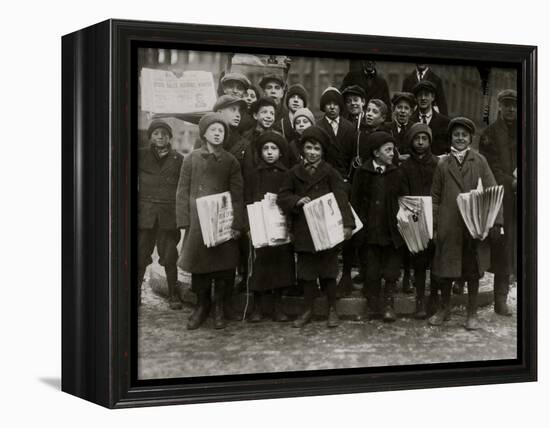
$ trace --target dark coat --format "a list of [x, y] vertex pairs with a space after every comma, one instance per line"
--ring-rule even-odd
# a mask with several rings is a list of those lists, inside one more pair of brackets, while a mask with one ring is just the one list
[[[261, 161], [257, 144], [257, 140], [261, 133], [254, 128], [248, 131], [243, 137], [247, 141], [242, 163], [243, 176], [255, 170], [257, 166]], [[280, 161], [285, 167], [290, 168], [299, 162], [299, 158], [297, 158], [294, 152], [290, 148], [285, 139], [286, 143], [282, 150]]]
[[159, 229], [176, 230], [176, 195], [177, 185], [184, 156], [171, 149], [164, 157], [160, 158], [153, 146], [139, 150], [138, 159], [138, 229], [152, 229], [157, 221]]
[[372, 74], [368, 74], [363, 70], [356, 70], [348, 73], [344, 78], [341, 88], [341, 92], [347, 87], [353, 85], [359, 85], [365, 91], [366, 97], [366, 102], [372, 99], [379, 99], [383, 101], [390, 110], [391, 106], [388, 84], [386, 80], [376, 72]]
[[429, 152], [425, 154], [423, 158], [419, 158], [417, 154], [413, 152], [410, 158], [401, 164], [401, 184], [400, 195], [413, 196], [431, 196], [431, 191], [434, 173], [438, 163], [439, 159], [438, 157]]
[[344, 179], [348, 179], [351, 163], [355, 155], [356, 139], [356, 130], [352, 124], [342, 116], [340, 117], [337, 135], [335, 135], [331, 125], [328, 122], [324, 115], [316, 124], [324, 130], [330, 137], [331, 144], [324, 156], [324, 160], [334, 167]]
[[364, 226], [355, 239], [356, 245], [360, 247], [367, 243], [381, 244], [380, 240], [387, 240], [387, 244], [393, 244], [397, 249], [404, 243], [397, 228], [398, 196], [401, 180], [400, 170], [394, 165], [387, 166], [384, 173], [380, 174], [375, 170], [372, 159], [368, 159], [356, 172], [352, 187], [351, 203]]
[[286, 116], [282, 117], [279, 122], [280, 122], [280, 127], [282, 135], [284, 136], [287, 141], [290, 141], [296, 138], [297, 138], [298, 135], [294, 128], [289, 116], [289, 113], [287, 112]]
[[[458, 195], [476, 188], [480, 177], [484, 188], [497, 184], [484, 156], [471, 149], [464, 160], [462, 169], [459, 169], [458, 163], [452, 155], [446, 155], [440, 159], [435, 171], [431, 192], [433, 207], [434, 232], [437, 232], [435, 243], [436, 248], [432, 266], [433, 273], [438, 277], [447, 278], [461, 278], [462, 270], [463, 240], [466, 228], [456, 202]], [[489, 268], [490, 258], [489, 238], [482, 241], [476, 241], [476, 256], [480, 277]], [[496, 224], [502, 224], [502, 209], [496, 220]]]
[[241, 166], [243, 165], [245, 152], [249, 142], [247, 139], [242, 136], [238, 129], [230, 128], [229, 136], [224, 142], [224, 149], [233, 155], [239, 162]]
[[[432, 110], [432, 117], [429, 126], [432, 131], [432, 139], [431, 150], [434, 155], [439, 156], [450, 152], [450, 141], [448, 135], [448, 127], [450, 120], [448, 117], [436, 112], [435, 110]], [[410, 119], [414, 123], [421, 122], [419, 111], [417, 109]]]
[[248, 111], [244, 111], [242, 114], [241, 120], [238, 127], [238, 131], [242, 134], [243, 134], [256, 126], [256, 121], [253, 117], [251, 113]]
[[292, 222], [292, 233], [294, 237], [294, 247], [296, 252], [315, 252], [314, 247], [303, 209], [304, 208], [295, 206], [302, 197], [309, 196], [312, 200], [332, 192], [335, 197], [342, 215], [344, 227], [355, 228], [355, 222], [349, 204], [344, 181], [338, 172], [327, 162], [322, 160], [315, 173], [311, 176], [301, 164], [295, 165], [286, 175], [278, 197], [279, 205]]
[[223, 149], [218, 153], [209, 153], [206, 146], [194, 151], [184, 160], [178, 184], [176, 200], [176, 214], [177, 226], [186, 230], [182, 251], [178, 264], [183, 270], [193, 273], [208, 273], [232, 269], [236, 268], [239, 258], [239, 252], [237, 240], [231, 240], [212, 248], [207, 248], [204, 244], [200, 227], [196, 203], [197, 198], [227, 191], [231, 193], [234, 214], [233, 229], [241, 231], [244, 227], [243, 187], [243, 181], [239, 164], [235, 157]]
[[[295, 272], [294, 253], [292, 244], [280, 245], [282, 246], [260, 248], [254, 250], [254, 261], [250, 285], [251, 290], [260, 291], [291, 286], [295, 281]], [[247, 205], [262, 200], [266, 192], [278, 194], [287, 173], [287, 168], [279, 162], [270, 165], [262, 161], [252, 173], [248, 174], [245, 178], [245, 202]]]
[[516, 196], [513, 187], [514, 178], [513, 174], [517, 167], [517, 140], [516, 127], [509, 129], [505, 122], [499, 117], [494, 123], [487, 127], [481, 136], [479, 148], [481, 154], [485, 156], [498, 184], [503, 185], [504, 189], [503, 207], [504, 225], [504, 251], [499, 253], [495, 252], [495, 255], [501, 256], [500, 261], [492, 256], [492, 270], [500, 268], [499, 271], [510, 272], [514, 264], [514, 251], [516, 247], [517, 229]]
[[411, 150], [409, 145], [405, 137], [408, 131], [414, 122], [410, 120], [401, 131], [399, 133], [396, 121], [393, 121], [384, 123], [384, 130], [392, 135], [396, 141], [396, 148], [400, 154], [411, 154]]
[[[428, 69], [423, 76], [423, 80], [427, 80], [431, 82], [435, 85], [436, 89], [435, 98], [434, 104], [438, 107], [440, 113], [446, 116], [450, 115], [449, 114], [445, 94], [441, 78], [434, 73], [431, 69]], [[405, 77], [402, 87], [402, 92], [408, 92], [412, 93], [415, 85], [419, 82], [416, 68], [415, 70]]]

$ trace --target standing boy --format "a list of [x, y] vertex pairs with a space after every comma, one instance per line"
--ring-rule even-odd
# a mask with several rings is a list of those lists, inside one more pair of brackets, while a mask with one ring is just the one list
[[438, 112], [448, 117], [448, 111], [446, 98], [441, 78], [432, 71], [428, 64], [416, 64], [416, 68], [404, 79], [402, 87], [402, 92], [411, 92], [417, 83], [423, 80], [430, 81], [435, 87], [435, 93], [434, 108], [436, 108]]
[[285, 83], [281, 77], [275, 74], [267, 74], [260, 80], [259, 84], [264, 93], [263, 95], [270, 98], [274, 101], [276, 106], [274, 130], [281, 132], [281, 127], [280, 120], [288, 114], [283, 102], [285, 91]]
[[413, 123], [411, 117], [416, 106], [416, 100], [414, 94], [407, 92], [397, 92], [392, 98], [393, 118], [391, 122], [387, 122], [385, 125], [386, 130], [393, 136], [396, 142], [396, 147], [399, 154], [399, 161], [402, 162], [406, 160], [410, 156], [411, 148], [406, 137], [407, 132], [411, 127]]
[[303, 108], [306, 108], [308, 103], [308, 97], [307, 92], [303, 86], [299, 84], [296, 84], [289, 87], [285, 100], [285, 106], [287, 110], [287, 114], [282, 117], [279, 125], [283, 136], [287, 141], [291, 141], [296, 138], [296, 133], [293, 125], [294, 117], [297, 111]]

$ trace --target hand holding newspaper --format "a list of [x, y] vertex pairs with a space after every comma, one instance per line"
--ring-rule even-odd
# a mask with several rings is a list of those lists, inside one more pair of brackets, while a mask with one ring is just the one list
[[228, 191], [227, 192], [211, 195], [199, 198], [196, 201], [201, 231], [204, 243], [207, 248], [211, 248], [228, 241], [233, 237], [232, 229], [233, 219], [233, 209], [231, 195]]
[[261, 201], [247, 205], [247, 210], [249, 219], [251, 239], [254, 248], [259, 248], [269, 246], [279, 246], [290, 242], [289, 232], [286, 218], [277, 204], [277, 195], [272, 193], [266, 193]]
[[479, 179], [477, 188], [466, 193], [460, 193], [457, 198], [457, 204], [465, 224], [472, 237], [475, 239], [484, 240], [488, 235], [490, 230], [494, 225], [495, 221], [503, 202], [504, 189], [502, 185], [494, 186], [483, 189], [481, 179]]
[[406, 196], [398, 198], [399, 206], [399, 210], [397, 214], [397, 227], [407, 246], [410, 252], [414, 254], [418, 253], [427, 249], [429, 242], [433, 237], [433, 224], [432, 201], [432, 197], [410, 196]]
[[[312, 237], [313, 243], [316, 251], [320, 251], [332, 248], [344, 241], [344, 232], [342, 216], [334, 194], [332, 192], [311, 201], [303, 206], [304, 211], [309, 230]], [[350, 207], [354, 217], [356, 226], [352, 233], [353, 235], [364, 226], [351, 206]]]

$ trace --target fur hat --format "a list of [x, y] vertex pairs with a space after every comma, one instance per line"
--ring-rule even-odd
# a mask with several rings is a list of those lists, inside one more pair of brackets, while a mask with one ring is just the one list
[[324, 112], [324, 107], [330, 102], [332, 101], [339, 105], [342, 110], [344, 104], [342, 95], [338, 89], [334, 87], [327, 87], [323, 92], [320, 99], [320, 110]]
[[302, 99], [304, 103], [304, 107], [307, 107], [308, 99], [308, 95], [306, 89], [300, 84], [296, 84], [289, 87], [285, 100], [285, 105], [288, 105], [288, 101], [292, 96], [297, 95]]
[[293, 123], [294, 125], [296, 119], [303, 116], [307, 118], [311, 123], [313, 126], [315, 123], [315, 119], [313, 114], [309, 109], [304, 107], [305, 108], [298, 109], [294, 115], [293, 119]]
[[173, 138], [173, 134], [172, 129], [168, 123], [163, 120], [159, 119], [154, 119], [149, 126], [147, 132], [148, 139], [150, 139], [152, 134], [154, 130], [158, 128], [162, 128], [166, 130], [169, 135], [170, 138]]
[[452, 131], [454, 127], [458, 126], [462, 126], [469, 130], [470, 134], [471, 132], [472, 137], [475, 135], [476, 131], [476, 127], [473, 121], [465, 117], [455, 117], [449, 122], [448, 129], [447, 129], [449, 137], [451, 136]]
[[215, 112], [234, 104], [239, 104], [244, 111], [247, 107], [246, 101], [243, 100], [243, 99], [233, 95], [221, 95], [217, 100], [213, 107], [213, 111]]
[[407, 132], [405, 136], [405, 140], [408, 145], [412, 146], [413, 140], [416, 135], [420, 133], [425, 133], [429, 136], [430, 144], [431, 146], [433, 137], [431, 128], [427, 124], [421, 123], [414, 123]]
[[264, 145], [269, 142], [274, 143], [279, 149], [281, 153], [281, 158], [287, 147], [287, 142], [282, 135], [278, 132], [271, 130], [269, 130], [264, 132], [256, 139], [255, 144], [257, 149], [260, 156]]
[[330, 143], [330, 137], [325, 130], [318, 126], [315, 125], [305, 129], [299, 141], [299, 148], [301, 153], [303, 151], [303, 147], [306, 141], [314, 141], [320, 143], [323, 149], [323, 154], [326, 154], [327, 149]]
[[220, 113], [206, 113], [200, 120], [198, 124], [199, 128], [199, 134], [202, 140], [204, 139], [204, 135], [209, 126], [214, 123], [219, 123], [223, 125], [225, 131], [224, 134], [224, 138], [223, 142], [225, 142], [228, 136], [229, 132], [229, 128], [227, 123], [223, 117]]
[[252, 104], [251, 109], [251, 111], [254, 115], [258, 112], [261, 107], [266, 106], [271, 106], [276, 110], [277, 110], [277, 106], [274, 100], [270, 97], [262, 96], [256, 101]]

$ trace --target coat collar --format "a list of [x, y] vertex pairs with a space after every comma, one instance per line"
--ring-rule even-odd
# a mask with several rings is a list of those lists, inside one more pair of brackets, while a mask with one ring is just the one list
[[219, 161], [223, 155], [224, 151], [223, 149], [217, 152], [209, 152], [207, 147], [204, 143], [199, 150], [202, 158], [207, 159], [212, 156], [216, 161]]
[[[364, 161], [362, 166], [361, 169], [363, 169], [373, 174], [374, 174], [378, 175], [379, 173], [375, 170], [373, 162], [371, 157], [368, 158], [368, 159]], [[387, 165], [383, 174], [384, 175], [386, 175], [395, 171], [397, 171], [397, 167], [393, 164], [389, 164], [391, 165]]]
[[297, 178], [304, 182], [308, 182], [312, 185], [318, 182], [323, 178], [329, 174], [330, 166], [322, 159], [314, 174], [310, 175], [308, 171], [307, 171], [302, 163], [295, 170], [295, 174]]
[[[447, 153], [445, 162], [447, 163], [450, 175], [455, 181], [463, 193], [465, 191], [464, 184], [463, 175], [461, 169], [459, 169], [458, 163], [455, 158], [451, 155]], [[471, 150], [469, 150], [464, 159], [463, 163], [462, 168], [468, 168], [469, 162], [473, 162], [475, 158]]]
[[286, 171], [287, 169], [281, 161], [281, 159], [279, 159], [273, 164], [269, 164], [262, 160], [259, 161], [258, 165], [258, 169], [261, 170], [277, 169], [281, 171]]

